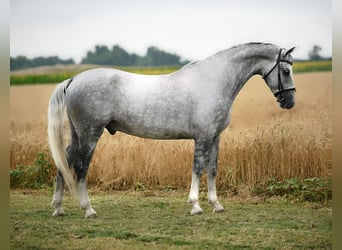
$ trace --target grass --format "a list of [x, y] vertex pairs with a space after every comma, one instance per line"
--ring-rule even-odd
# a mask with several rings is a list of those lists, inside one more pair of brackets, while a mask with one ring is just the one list
[[328, 60], [326, 61], [310, 61], [294, 62], [293, 69], [294, 73], [312, 72], [323, 71], [332, 71], [332, 60]]
[[64, 204], [66, 216], [57, 218], [51, 217], [52, 211], [49, 205], [52, 191], [40, 191], [21, 190], [10, 192], [10, 249], [210, 249], [291, 249], [295, 248], [306, 249], [330, 249], [332, 232], [332, 207], [314, 203], [293, 203], [274, 198], [262, 201], [247, 201], [226, 197], [220, 200], [226, 209], [224, 213], [218, 214], [213, 213], [203, 193], [201, 193], [202, 206], [206, 212], [200, 216], [190, 216], [190, 205], [186, 204], [187, 193], [179, 191], [139, 191], [100, 193], [94, 193], [90, 195], [93, 206], [99, 214], [99, 218], [87, 220], [83, 218], [84, 214], [78, 207], [73, 198], [67, 195]]
[[110, 66], [88, 65], [75, 65], [73, 66], [67, 66], [63, 69], [58, 66], [54, 69], [54, 67], [43, 67], [35, 71], [31, 69], [27, 70], [23, 70], [16, 72], [12, 72], [10, 79], [10, 84], [13, 85], [39, 84], [46, 83], [54, 83], [61, 82], [76, 75], [81, 72], [92, 68], [105, 67], [110, 67], [122, 70], [133, 73], [152, 75], [161, 74], [167, 74], [173, 72], [182, 66], [171, 66], [149, 67], [116, 67]]

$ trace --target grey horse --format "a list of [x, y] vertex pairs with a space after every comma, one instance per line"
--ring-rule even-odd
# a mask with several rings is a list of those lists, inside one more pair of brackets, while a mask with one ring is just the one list
[[[217, 53], [203, 60], [193, 62], [170, 74], [162, 75], [143, 75], [130, 73], [114, 69], [99, 68], [83, 72], [70, 79], [66, 80], [57, 86], [50, 99], [48, 111], [48, 136], [52, 155], [58, 170], [55, 192], [52, 203], [55, 209], [53, 216], [63, 215], [62, 201], [65, 182], [73, 194], [79, 199], [81, 208], [85, 210], [85, 218], [96, 217], [97, 214], [90, 204], [87, 190], [86, 179], [88, 168], [98, 141], [105, 128], [113, 135], [118, 131], [145, 138], [160, 139], [193, 139], [195, 144], [191, 187], [188, 201], [192, 206], [191, 215], [203, 214], [198, 199], [201, 174], [206, 170], [208, 181], [208, 199], [214, 208], [214, 212], [221, 212], [225, 210], [217, 199], [215, 180], [217, 173], [217, 164], [220, 135], [230, 122], [232, 106], [235, 98], [248, 79], [254, 75], [261, 75], [279, 103], [281, 108], [290, 109], [295, 104], [292, 68], [293, 59], [291, 53], [295, 48], [287, 50], [269, 43], [246, 43]], [[71, 141], [65, 151], [63, 136], [63, 115], [65, 107], [70, 126]]]

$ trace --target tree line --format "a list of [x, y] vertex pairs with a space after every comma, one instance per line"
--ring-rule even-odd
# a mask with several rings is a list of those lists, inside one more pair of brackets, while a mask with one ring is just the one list
[[75, 64], [74, 60], [72, 59], [63, 60], [56, 56], [44, 57], [38, 57], [31, 59], [28, 58], [24, 56], [19, 56], [15, 57], [10, 57], [10, 70], [15, 70], [33, 67], [44, 66], [54, 65], [59, 64]]
[[[107, 46], [101, 45], [96, 45], [94, 49], [87, 51], [86, 56], [81, 59], [81, 64], [92, 64], [114, 66], [159, 66], [184, 65], [190, 61], [182, 60], [180, 55], [164, 51], [154, 46], [148, 47], [145, 56], [140, 56], [134, 53], [130, 53], [118, 45], [114, 45], [110, 50]], [[10, 57], [10, 66], [11, 70], [15, 70], [40, 66], [62, 64], [75, 64], [73, 59], [62, 60], [58, 56], [42, 57], [38, 57], [31, 59], [27, 58], [24, 56]], [[331, 58], [325, 58], [320, 55], [321, 47], [315, 44], [308, 54], [309, 60], [319, 61], [320, 60], [331, 60]]]
[[[148, 48], [144, 56], [140, 56], [134, 53], [130, 53], [118, 45], [114, 45], [110, 50], [107, 46], [101, 45], [96, 45], [94, 49], [87, 51], [86, 56], [81, 60], [81, 64], [95, 64], [99, 65], [122, 66], [159, 66], [182, 65], [187, 63], [190, 61], [183, 61], [179, 55], [161, 50], [154, 46]], [[29, 59], [24, 56], [10, 57], [10, 64], [11, 70], [15, 70], [46, 65], [65, 64], [75, 64], [74, 59], [60, 60], [57, 56], [49, 57], [40, 57]]]
[[86, 57], [82, 59], [81, 63], [84, 64], [114, 65], [115, 66], [161, 66], [180, 65], [186, 63], [186, 62], [181, 61], [181, 57], [179, 55], [163, 51], [154, 46], [149, 47], [145, 55], [144, 56], [140, 56], [134, 53], [129, 53], [124, 49], [118, 45], [114, 45], [111, 50], [106, 46], [96, 45], [94, 51], [88, 51]]

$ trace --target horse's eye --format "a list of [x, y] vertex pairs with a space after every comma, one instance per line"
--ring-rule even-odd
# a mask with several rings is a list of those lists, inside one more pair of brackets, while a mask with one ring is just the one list
[[290, 70], [288, 69], [284, 69], [283, 71], [286, 76], [289, 76], [290, 72]]

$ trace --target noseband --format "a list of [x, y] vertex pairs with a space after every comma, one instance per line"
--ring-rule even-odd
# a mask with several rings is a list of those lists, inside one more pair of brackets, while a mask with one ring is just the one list
[[276, 64], [272, 67], [268, 73], [263, 76], [263, 80], [264, 79], [269, 76], [272, 71], [277, 67], [278, 69], [278, 91], [273, 95], [276, 97], [281, 94], [285, 92], [296, 91], [296, 90], [293, 86], [293, 88], [284, 89], [281, 81], [280, 66], [280, 62], [285, 62], [291, 65], [292, 65], [292, 62], [288, 60], [284, 59], [281, 58], [281, 53], [283, 49], [280, 49]]

